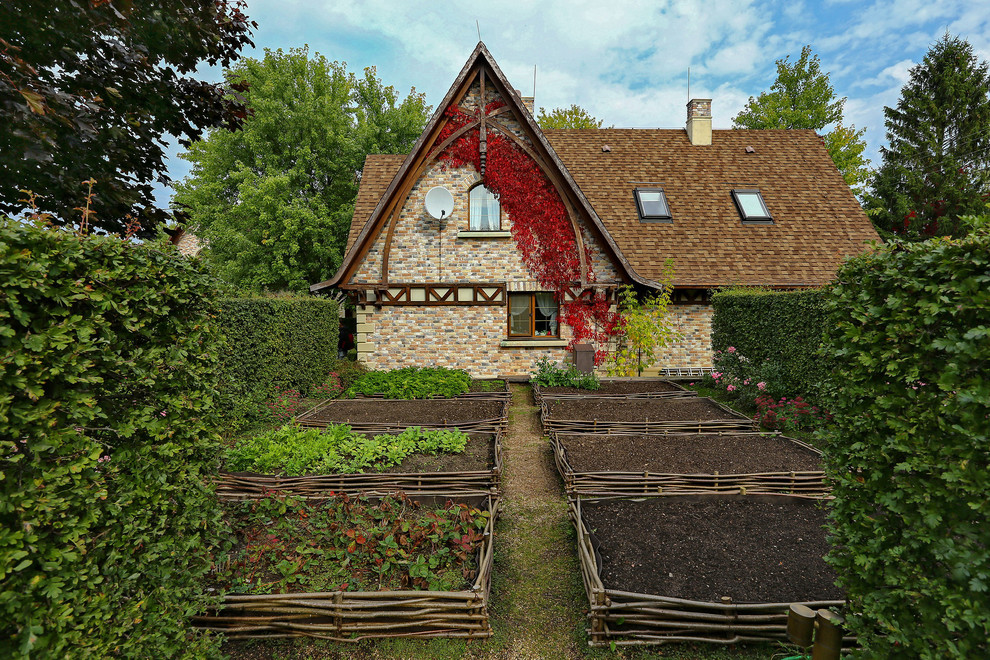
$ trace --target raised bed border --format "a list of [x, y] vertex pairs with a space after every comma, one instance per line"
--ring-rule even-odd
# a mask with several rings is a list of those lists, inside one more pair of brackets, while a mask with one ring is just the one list
[[469, 496], [483, 491], [497, 497], [499, 490], [499, 480], [502, 470], [502, 446], [503, 432], [492, 434], [494, 445], [494, 464], [492, 469], [481, 471], [400, 473], [396, 472], [287, 476], [252, 474], [237, 474], [221, 471], [216, 483], [217, 493], [220, 499], [229, 501], [261, 498], [273, 490], [283, 491], [303, 498], [319, 497], [318, 493], [330, 491], [356, 494], [379, 495], [401, 491], [410, 496], [426, 497], [431, 496], [453, 497]]
[[[832, 490], [826, 485], [824, 471], [801, 471], [724, 474], [717, 472], [688, 474], [621, 471], [600, 471], [578, 472], [570, 465], [564, 443], [560, 436], [579, 435], [603, 435], [550, 432], [550, 440], [557, 469], [563, 480], [566, 493], [570, 496], [578, 494], [589, 497], [690, 495], [695, 494], [784, 494], [815, 499], [827, 496]], [[799, 440], [785, 436], [777, 432], [733, 432], [732, 435], [775, 436], [811, 451], [820, 456], [823, 452]], [[662, 437], [698, 435], [693, 434], [666, 434]]]
[[[697, 642], [716, 644], [787, 641], [787, 613], [791, 603], [743, 603], [698, 601], [607, 589], [601, 581], [595, 549], [581, 515], [582, 501], [591, 502], [595, 500], [579, 496], [568, 500], [569, 516], [576, 529], [581, 575], [589, 605], [589, 647], [661, 645], [667, 643]], [[813, 610], [843, 607], [845, 603], [839, 599], [800, 602]], [[610, 624], [623, 625], [628, 629], [617, 629]]]
[[198, 629], [223, 633], [229, 640], [266, 638], [307, 637], [354, 643], [365, 639], [398, 637], [417, 638], [452, 638], [483, 639], [492, 636], [488, 610], [490, 601], [494, 542], [494, 527], [500, 505], [499, 500], [488, 493], [475, 493], [458, 500], [476, 506], [486, 506], [491, 515], [484, 531], [485, 538], [478, 552], [478, 574], [470, 589], [459, 591], [407, 591], [349, 592], [343, 591], [289, 594], [227, 595], [214, 613], [194, 616], [193, 625]]
[[615, 394], [603, 393], [599, 390], [587, 390], [587, 394], [583, 393], [558, 393], [544, 392], [542, 387], [537, 383], [532, 384], [533, 393], [537, 406], [541, 404], [544, 398], [555, 399], [609, 398], [631, 399], [650, 398], [680, 398], [697, 396], [696, 392], [688, 389], [677, 383], [666, 378], [613, 377], [600, 378], [601, 385], [605, 385], [609, 383], [628, 382], [656, 383], [661, 382], [674, 386], [678, 390], [671, 392], [613, 393]]
[[[551, 417], [547, 398], [539, 402], [541, 422], [545, 434], [573, 434], [578, 433], [600, 435], [660, 435], [672, 433], [682, 434], [689, 433], [708, 433], [744, 431], [757, 431], [757, 422], [719, 402], [707, 397], [679, 397], [684, 399], [709, 401], [727, 414], [726, 419], [698, 420], [671, 420], [613, 421], [591, 420], [568, 420]], [[583, 397], [586, 399], [603, 397]], [[607, 397], [614, 400], [619, 397]]]
[[[458, 429], [466, 433], [486, 433], [497, 434], [504, 433], [508, 426], [508, 409], [511, 398], [500, 392], [493, 393], [474, 393], [488, 396], [463, 397], [475, 400], [485, 400], [501, 402], [501, 408], [498, 416], [490, 419], [461, 420], [456, 422], [436, 424], [429, 424], [412, 422], [394, 423], [381, 423], [338, 421], [319, 421], [306, 419], [325, 406], [337, 401], [348, 401], [352, 402], [365, 401], [377, 403], [384, 400], [374, 397], [347, 399], [327, 399], [299, 415], [293, 421], [300, 426], [312, 428], [325, 428], [331, 424], [348, 424], [354, 432], [376, 434], [400, 432], [410, 426], [418, 426], [424, 429]], [[389, 399], [386, 401], [401, 402], [424, 402], [448, 399]]]

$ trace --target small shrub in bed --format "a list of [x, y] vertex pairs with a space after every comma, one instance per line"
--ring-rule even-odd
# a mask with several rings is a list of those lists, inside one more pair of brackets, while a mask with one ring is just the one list
[[600, 382], [595, 372], [585, 374], [572, 365], [561, 366], [553, 362], [546, 356], [537, 361], [537, 370], [532, 376], [532, 382], [545, 388], [550, 387], [568, 387], [591, 390], [599, 390]]
[[827, 434], [831, 450], [826, 455], [826, 471], [835, 491], [830, 516], [833, 550], [829, 557], [847, 591], [852, 612], [847, 622], [862, 644], [865, 658], [990, 658], [990, 471], [987, 464], [990, 439], [990, 385], [986, 374], [990, 356], [990, 224], [984, 224], [962, 239], [937, 238], [915, 244], [896, 242], [847, 262], [840, 270], [829, 301], [826, 346], [838, 369], [826, 401], [835, 418]]
[[400, 495], [385, 497], [376, 502], [362, 496], [332, 495], [323, 501], [275, 495], [258, 500], [226, 504], [234, 535], [234, 548], [214, 576], [219, 587], [234, 593], [279, 593], [421, 589], [450, 591], [466, 589], [476, 572], [475, 554], [481, 545], [490, 512], [450, 502], [444, 507], [425, 507]]
[[225, 452], [225, 467], [231, 471], [246, 471], [289, 475], [347, 473], [382, 471], [399, 464], [408, 456], [415, 453], [432, 454], [464, 452], [469, 437], [457, 429], [423, 430], [419, 427], [410, 427], [397, 435], [382, 434], [370, 438], [362, 434], [354, 433], [348, 425], [331, 425], [325, 429], [296, 427], [289, 425], [240, 442]]
[[368, 395], [380, 395], [390, 399], [417, 399], [437, 397], [449, 398], [468, 392], [470, 388], [471, 379], [467, 371], [437, 367], [424, 368], [407, 367], [386, 371], [375, 371], [366, 373], [354, 382], [348, 389], [344, 396], [351, 398], [359, 394]]

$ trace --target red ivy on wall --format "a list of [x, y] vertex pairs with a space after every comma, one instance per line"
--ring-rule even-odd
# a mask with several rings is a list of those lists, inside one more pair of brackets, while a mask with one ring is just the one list
[[[532, 158], [501, 134], [489, 130], [487, 134], [487, 156], [483, 184], [496, 195], [509, 216], [511, 233], [522, 255], [523, 262], [540, 284], [554, 291], [560, 307], [560, 321], [570, 326], [574, 335], [570, 345], [581, 342], [590, 342], [596, 346], [596, 365], [608, 355], [604, 345], [621, 330], [621, 318], [602, 293], [598, 293], [590, 300], [565, 301], [565, 294], [580, 277], [580, 263], [576, 238], [564, 204], [557, 191]], [[470, 166], [481, 172], [480, 130], [469, 130], [446, 148], [440, 159], [445, 166], [455, 168]], [[471, 120], [471, 116], [453, 104], [445, 112], [448, 121], [436, 141], [441, 143]], [[590, 250], [585, 247], [587, 269], [586, 278], [590, 284], [596, 281], [591, 262]], [[486, 114], [504, 105], [503, 101], [497, 100], [485, 106]]]

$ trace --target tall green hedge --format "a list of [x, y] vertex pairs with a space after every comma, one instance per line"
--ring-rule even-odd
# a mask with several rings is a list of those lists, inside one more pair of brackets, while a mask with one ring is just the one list
[[825, 401], [835, 418], [825, 465], [836, 495], [830, 513], [833, 549], [829, 559], [839, 573], [855, 614], [849, 621], [869, 658], [990, 658], [990, 346], [990, 226], [986, 225], [965, 239], [936, 239], [916, 244], [895, 244], [851, 261], [841, 269], [829, 300], [826, 348], [836, 356], [836, 377]]
[[190, 634], [189, 618], [208, 604], [200, 583], [217, 543], [218, 506], [205, 478], [214, 470], [218, 452], [212, 406], [217, 377], [218, 343], [210, 281], [200, 265], [177, 254], [109, 237], [83, 237], [0, 219], [0, 552], [0, 658], [206, 657], [214, 654], [215, 640]]
[[829, 359], [819, 353], [825, 319], [824, 294], [820, 289], [791, 292], [774, 292], [759, 290], [733, 289], [716, 293], [713, 297], [712, 341], [713, 349], [723, 351], [732, 346], [765, 374], [771, 374], [776, 386], [792, 395], [802, 394], [815, 396], [828, 376], [831, 366]]
[[337, 356], [339, 322], [337, 302], [321, 298], [251, 297], [247, 298], [228, 298], [221, 301], [220, 325], [228, 343], [222, 360], [224, 393], [233, 396], [267, 396], [277, 387], [297, 389], [305, 392], [314, 386], [325, 382], [335, 363]]

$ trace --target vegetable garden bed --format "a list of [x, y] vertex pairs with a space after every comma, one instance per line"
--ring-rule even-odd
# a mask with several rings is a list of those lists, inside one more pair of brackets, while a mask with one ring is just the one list
[[633, 399], [613, 397], [603, 398], [585, 397], [578, 399], [545, 399], [540, 403], [542, 423], [547, 433], [576, 433], [644, 435], [660, 433], [705, 433], [756, 430], [755, 422], [744, 415], [708, 398], [698, 397]]
[[710, 496], [655, 497], [644, 500], [578, 498], [570, 502], [570, 515], [576, 529], [583, 582], [590, 604], [590, 645], [595, 646], [661, 644], [671, 642], [704, 642], [722, 644], [786, 640], [787, 611], [791, 603], [802, 603], [814, 609], [843, 606], [842, 593], [834, 584], [836, 576], [822, 558], [828, 549], [823, 528], [825, 513], [815, 502], [788, 496]]
[[[486, 493], [462, 497], [454, 506], [450, 524], [433, 523], [433, 529], [421, 522], [407, 523], [410, 504], [395, 505], [393, 499], [363, 498], [350, 502], [368, 508], [386, 503], [393, 509], [400, 508], [401, 520], [384, 517], [379, 510], [368, 514], [377, 531], [373, 533], [362, 527], [336, 531], [349, 546], [311, 549], [315, 545], [328, 545], [327, 534], [317, 534], [335, 525], [322, 522], [311, 538], [301, 537], [287, 544], [263, 528], [240, 539], [250, 552], [260, 553], [261, 561], [269, 554], [274, 555], [267, 576], [281, 586], [296, 575], [290, 573], [294, 561], [332, 561], [337, 568], [336, 554], [356, 557], [370, 553], [376, 557], [362, 570], [373, 579], [384, 561], [377, 583], [381, 585], [388, 562], [409, 565], [405, 572], [390, 576], [380, 589], [353, 589], [366, 586], [365, 578], [318, 574], [312, 579], [337, 586], [336, 590], [306, 591], [302, 588], [296, 593], [247, 593], [226, 595], [217, 609], [192, 619], [197, 628], [223, 633], [228, 639], [291, 637], [311, 637], [351, 643], [370, 638], [417, 637], [488, 638], [491, 634], [488, 611], [493, 561], [493, 530], [500, 503]], [[465, 554], [465, 571], [472, 577], [463, 579], [464, 588], [449, 588], [452, 574], [432, 575], [434, 558], [447, 553]], [[447, 498], [416, 497], [422, 507], [452, 507]], [[400, 559], [403, 548], [419, 545], [424, 553], [408, 560]], [[251, 554], [237, 565], [263, 573]], [[467, 526], [468, 532], [461, 538], [457, 521]], [[424, 586], [428, 588], [395, 588], [396, 580], [411, 587]], [[297, 560], [290, 548], [306, 553]], [[305, 527], [307, 517], [300, 511], [301, 526]], [[445, 588], [430, 588], [437, 579]], [[451, 528], [455, 537], [443, 543]], [[286, 514], [296, 514], [293, 503]], [[314, 558], [319, 551], [328, 556]], [[345, 518], [344, 526], [355, 524]], [[347, 564], [348, 571], [357, 564]]]
[[[470, 391], [451, 397], [444, 397], [439, 395], [427, 398], [434, 399], [450, 398], [459, 399], [482, 399], [507, 400], [511, 397], [507, 381], [500, 379], [474, 379], [470, 381]], [[382, 394], [356, 394], [354, 399], [365, 399], [369, 398], [378, 399], [383, 399], [388, 398]]]
[[571, 387], [542, 387], [538, 384], [534, 384], [533, 389], [535, 399], [539, 404], [544, 398], [553, 399], [594, 398], [665, 398], [694, 397], [696, 393], [668, 380], [652, 378], [602, 378], [600, 382], [600, 389], [593, 390]]
[[557, 467], [568, 493], [592, 496], [639, 495], [677, 495], [706, 493], [779, 494], [819, 497], [828, 493], [820, 463], [821, 452], [799, 441], [777, 434], [749, 432], [732, 432], [711, 434], [624, 435], [550, 434]]
[[367, 472], [292, 476], [221, 471], [217, 484], [217, 493], [223, 500], [236, 500], [258, 498], [273, 490], [282, 491], [309, 498], [330, 491], [351, 493], [382, 494], [401, 491], [410, 496], [439, 496], [456, 497], [486, 491], [493, 495], [497, 494], [499, 477], [502, 467], [502, 432], [494, 433], [472, 433], [463, 453], [432, 455], [413, 454], [386, 472]]
[[365, 433], [385, 433], [399, 431], [414, 425], [428, 429], [447, 428], [457, 428], [466, 433], [487, 433], [496, 434], [505, 430], [508, 422], [508, 398], [473, 398], [386, 400], [372, 398], [364, 399], [332, 400], [323, 403], [296, 418], [296, 424], [307, 427], [325, 427], [331, 424], [349, 424], [354, 431]]

